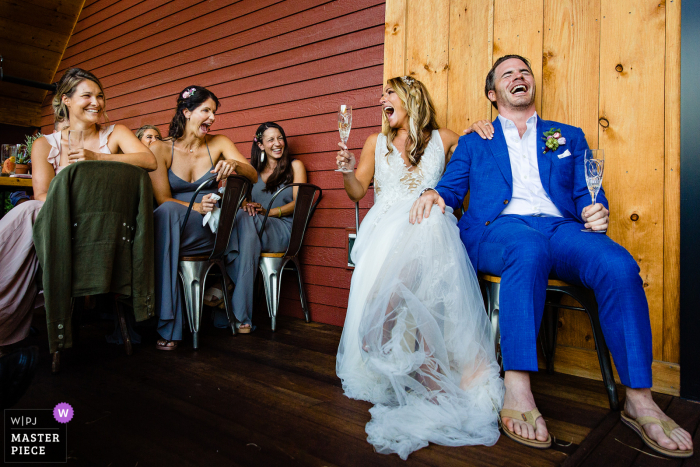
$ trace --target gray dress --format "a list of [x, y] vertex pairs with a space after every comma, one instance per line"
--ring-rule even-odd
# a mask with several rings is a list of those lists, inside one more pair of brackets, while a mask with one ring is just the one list
[[[263, 234], [261, 243], [257, 233], [261, 227], [265, 216], [259, 215], [251, 216], [242, 209], [238, 212], [236, 222], [231, 239], [238, 246], [239, 255], [233, 264], [234, 273], [228, 272], [235, 284], [232, 300], [234, 313], [240, 324], [251, 324], [254, 294], [254, 283], [261, 250], [267, 252], [285, 252], [291, 235], [292, 217], [288, 216], [280, 218], [274, 217], [276, 209], [293, 201], [293, 188], [286, 190], [274, 200]], [[253, 186], [251, 192], [251, 200], [260, 204], [266, 209], [277, 188], [270, 193], [263, 191], [266, 185], [258, 173], [258, 181]], [[215, 310], [214, 325], [218, 327], [226, 327], [227, 323], [224, 311]]]
[[[192, 210], [182, 237], [179, 233], [188, 207], [174, 202], [165, 202], [154, 210], [155, 250], [155, 296], [156, 313], [159, 318], [158, 331], [163, 338], [169, 340], [181, 340], [183, 335], [184, 309], [178, 274], [178, 263], [180, 255], [195, 255], [211, 253], [216, 237], [207, 226], [202, 226], [203, 216]], [[228, 244], [225, 261], [228, 275], [235, 284], [232, 300], [235, 317], [243, 324], [251, 324], [253, 296], [253, 287], [261, 249], [261, 245], [256, 231], [263, 219], [259, 216], [252, 217], [241, 209], [237, 215], [236, 224]], [[291, 219], [287, 229], [280, 227], [287, 219], [269, 219], [263, 237], [263, 248], [276, 250], [279, 245], [284, 244], [279, 251], [284, 251], [291, 232]], [[198, 186], [211, 175], [208, 170], [195, 182], [186, 182], [168, 169], [168, 178], [173, 199], [189, 202]], [[197, 203], [207, 194], [215, 192], [217, 188], [214, 184], [199, 193]], [[215, 320], [215, 324], [228, 326], [225, 314]], [[292, 197], [290, 188], [287, 202], [277, 201], [274, 206], [290, 203]], [[284, 239], [279, 241], [285, 231]]]

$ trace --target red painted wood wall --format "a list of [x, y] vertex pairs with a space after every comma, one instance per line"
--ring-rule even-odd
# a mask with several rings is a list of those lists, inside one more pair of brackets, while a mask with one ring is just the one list
[[[104, 84], [110, 122], [121, 123], [134, 130], [145, 124], [156, 124], [165, 135], [173, 113], [176, 94], [190, 84], [206, 86], [222, 101], [213, 130], [229, 137], [248, 158], [255, 129], [263, 121], [276, 121], [285, 128], [292, 154], [306, 164], [310, 181], [324, 189], [324, 197], [307, 233], [302, 256], [304, 279], [313, 321], [343, 325], [351, 275], [346, 267], [345, 228], [354, 226], [354, 205], [344, 193], [341, 174], [334, 172], [338, 137], [336, 113], [340, 104], [353, 105], [354, 113], [350, 145], [358, 154], [368, 134], [380, 131], [381, 115], [378, 106], [383, 76], [384, 0], [215, 0], [195, 2], [191, 0], [87, 0], [54, 80], [58, 80], [66, 69], [76, 66], [92, 71]], [[294, 273], [285, 276], [280, 311], [285, 314], [302, 317]], [[53, 122], [49, 95], [42, 113], [42, 131], [52, 131]], [[360, 204], [364, 213], [372, 204], [371, 191]]]

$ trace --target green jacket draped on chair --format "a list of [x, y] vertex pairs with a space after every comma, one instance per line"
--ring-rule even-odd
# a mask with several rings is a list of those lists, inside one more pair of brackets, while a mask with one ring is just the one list
[[88, 161], [73, 164], [60, 171], [50, 184], [46, 202], [36, 220], [33, 233], [33, 239], [43, 274], [42, 279], [44, 291], [50, 352], [72, 347], [71, 310], [71, 298], [112, 292], [130, 298], [136, 321], [142, 321], [154, 315], [153, 218], [153, 196], [150, 178], [144, 170], [125, 163]]

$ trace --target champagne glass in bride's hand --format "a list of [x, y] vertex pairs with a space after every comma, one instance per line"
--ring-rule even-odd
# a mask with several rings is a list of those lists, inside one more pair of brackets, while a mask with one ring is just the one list
[[[338, 126], [341, 140], [343, 144], [347, 144], [352, 124], [352, 107], [347, 105], [341, 105], [338, 114]], [[342, 167], [334, 171], [341, 172], [350, 172], [354, 171], [350, 168]]]
[[[584, 161], [585, 177], [588, 189], [592, 199], [592, 205], [596, 205], [596, 197], [602, 185], [602, 182], [604, 170], [604, 149], [586, 149], [584, 156]], [[588, 232], [605, 233], [605, 230], [595, 230], [588, 228], [581, 231]]]

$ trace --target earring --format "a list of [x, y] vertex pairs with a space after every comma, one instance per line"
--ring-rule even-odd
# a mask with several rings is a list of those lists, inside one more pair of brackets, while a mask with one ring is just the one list
[[265, 154], [266, 154], [264, 150], [261, 154], [260, 158], [260, 162], [263, 163], [265, 159]]

